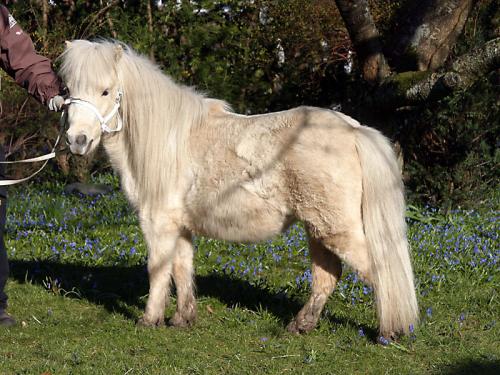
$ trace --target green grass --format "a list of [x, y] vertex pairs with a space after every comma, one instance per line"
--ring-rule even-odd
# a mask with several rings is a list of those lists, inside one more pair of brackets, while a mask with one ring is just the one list
[[[105, 197], [92, 198], [62, 195], [62, 186], [55, 182], [38, 185], [26, 185], [11, 192], [6, 240], [11, 261], [11, 277], [7, 289], [10, 299], [10, 312], [21, 322], [17, 327], [0, 330], [0, 374], [210, 374], [489, 374], [500, 373], [499, 324], [499, 222], [494, 208], [446, 213], [412, 207], [409, 211], [409, 231], [422, 320], [413, 335], [388, 346], [376, 345], [377, 327], [371, 290], [367, 288], [348, 269], [328, 304], [317, 328], [310, 334], [299, 336], [288, 334], [284, 327], [308, 297], [310, 278], [308, 252], [302, 230], [298, 225], [277, 240], [252, 246], [235, 245], [203, 238], [196, 239], [196, 263], [199, 317], [196, 326], [190, 329], [161, 328], [151, 329], [136, 328], [135, 321], [142, 313], [147, 296], [146, 250], [136, 219], [119, 190]], [[112, 176], [101, 176], [99, 182], [118, 184]], [[172, 316], [174, 306], [169, 306], [166, 316]]]

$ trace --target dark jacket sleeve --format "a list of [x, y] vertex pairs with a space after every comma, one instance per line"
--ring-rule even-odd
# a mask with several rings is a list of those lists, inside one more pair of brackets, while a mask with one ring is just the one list
[[0, 5], [0, 65], [17, 83], [23, 87], [40, 102], [45, 104], [48, 100], [59, 93], [61, 85], [58, 77], [52, 69], [50, 60], [36, 53], [34, 46], [29, 36], [21, 28], [10, 14], [5, 6]]

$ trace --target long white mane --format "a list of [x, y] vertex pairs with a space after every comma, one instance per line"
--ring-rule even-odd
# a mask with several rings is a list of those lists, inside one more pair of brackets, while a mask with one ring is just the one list
[[[161, 197], [165, 198], [172, 191], [177, 180], [177, 173], [181, 173], [189, 156], [187, 142], [191, 129], [201, 124], [209, 106], [202, 95], [190, 88], [176, 84], [154, 64], [125, 45], [114, 41], [105, 41], [92, 42], [79, 40], [72, 42], [71, 46], [60, 57], [62, 62], [60, 70], [61, 77], [70, 87], [76, 87], [82, 92], [96, 90], [102, 85], [103, 79], [113, 73], [117, 76], [120, 87], [124, 92], [121, 111], [124, 127], [123, 132], [126, 142], [126, 157], [133, 176], [137, 179], [136, 184], [142, 201], [157, 202]], [[123, 48], [122, 56], [116, 59], [117, 49]]]

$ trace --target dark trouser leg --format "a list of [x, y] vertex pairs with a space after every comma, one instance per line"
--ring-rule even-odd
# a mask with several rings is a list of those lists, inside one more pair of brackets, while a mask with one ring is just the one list
[[[9, 272], [9, 267], [8, 263], [7, 254], [4, 241], [4, 232], [6, 217], [6, 210], [7, 196], [5, 187], [0, 186], [0, 310], [5, 309], [7, 305], [7, 296], [4, 290], [7, 280]], [[4, 180], [4, 169], [2, 164], [0, 164], [0, 180]], [[0, 145], [0, 162], [5, 160], [3, 149]]]

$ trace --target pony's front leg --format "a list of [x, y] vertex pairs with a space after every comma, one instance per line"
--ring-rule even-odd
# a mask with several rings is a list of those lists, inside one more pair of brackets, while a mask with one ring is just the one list
[[148, 270], [150, 287], [149, 294], [144, 316], [138, 321], [138, 325], [145, 326], [160, 326], [164, 325], [164, 316], [165, 308], [169, 295], [173, 261], [174, 259], [176, 242], [180, 235], [179, 227], [172, 221], [163, 216], [163, 215], [141, 220], [144, 236], [148, 246]]
[[173, 278], [176, 286], [177, 298], [177, 309], [173, 317], [170, 319], [169, 324], [176, 327], [187, 327], [193, 325], [196, 319], [196, 301], [194, 293], [193, 266], [193, 248], [191, 234], [187, 232], [183, 232], [181, 236], [177, 240], [173, 266]]

